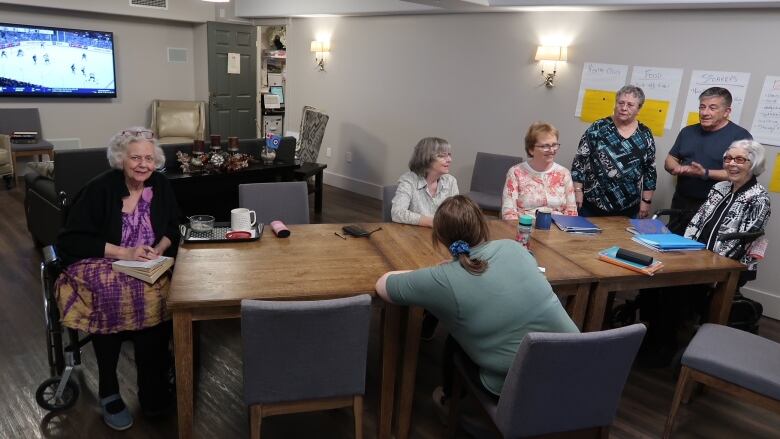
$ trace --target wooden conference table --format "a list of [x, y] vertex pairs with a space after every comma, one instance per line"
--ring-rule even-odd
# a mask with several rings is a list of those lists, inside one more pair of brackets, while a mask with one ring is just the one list
[[[290, 300], [311, 300], [343, 297], [366, 293], [373, 294], [376, 279], [387, 271], [419, 268], [435, 264], [449, 257], [444, 247], [432, 245], [430, 229], [397, 224], [363, 224], [367, 230], [383, 227], [369, 239], [355, 238], [342, 239], [333, 233], [341, 230], [341, 224], [291, 225], [292, 236], [287, 239], [277, 239], [268, 231], [261, 241], [246, 243], [208, 244], [184, 244], [179, 250], [168, 303], [173, 314], [176, 370], [179, 438], [192, 438], [193, 400], [193, 321], [239, 317], [241, 299]], [[664, 254], [662, 258], [666, 266], [663, 271], [649, 277], [596, 260], [595, 251], [614, 245], [640, 250], [626, 235], [627, 218], [605, 218], [594, 220], [606, 231], [598, 236], [579, 236], [566, 234], [557, 230], [533, 232], [531, 248], [540, 266], [546, 268], [545, 274], [559, 296], [567, 296], [566, 309], [580, 328], [599, 329], [603, 320], [607, 295], [610, 291], [658, 286], [713, 282], [721, 283], [713, 300], [710, 321], [725, 322], [741, 264], [708, 252], [680, 255]], [[395, 400], [396, 367], [399, 358], [401, 308], [388, 304], [384, 313], [380, 404], [377, 422], [381, 439], [390, 438]], [[408, 438], [423, 309], [409, 307], [396, 420], [396, 438]], [[512, 222], [490, 221], [491, 239], [513, 238], [515, 226]]]

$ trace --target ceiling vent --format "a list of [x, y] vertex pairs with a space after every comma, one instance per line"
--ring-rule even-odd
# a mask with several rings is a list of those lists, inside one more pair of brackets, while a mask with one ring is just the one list
[[168, 0], [129, 0], [129, 5], [132, 7], [140, 7], [157, 9], [168, 10]]

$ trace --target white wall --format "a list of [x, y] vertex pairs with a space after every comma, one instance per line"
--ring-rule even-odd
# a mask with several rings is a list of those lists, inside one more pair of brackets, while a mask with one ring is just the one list
[[24, 6], [35, 6], [41, 8], [54, 8], [66, 11], [84, 11], [92, 13], [117, 14], [140, 17], [154, 18], [168, 20], [199, 22], [214, 20], [215, 16], [215, 5], [201, 0], [167, 0], [167, 9], [131, 6], [129, 0], [3, 0], [0, 4], [12, 4]]
[[[685, 68], [685, 74], [673, 126], [679, 126], [685, 90], [691, 70], [702, 69], [752, 72], [741, 123], [749, 129], [765, 74], [780, 75], [775, 44], [780, 38], [780, 10], [722, 11], [666, 11], [482, 14], [292, 19], [288, 28], [287, 129], [297, 130], [302, 105], [312, 105], [326, 110], [331, 115], [319, 159], [328, 164], [326, 182], [379, 197], [381, 185], [391, 184], [404, 171], [412, 147], [421, 137], [435, 135], [449, 139], [455, 152], [453, 172], [464, 192], [468, 188], [476, 151], [521, 154], [524, 131], [533, 120], [549, 120], [561, 130], [559, 162], [570, 167], [577, 142], [587, 125], [573, 117], [583, 62], [593, 62]], [[770, 294], [764, 301], [768, 315], [780, 317], [780, 272], [770, 269], [780, 262], [780, 219], [773, 220], [766, 231], [773, 243], [757, 279], [748, 286], [757, 294]], [[559, 34], [570, 37], [569, 63], [560, 69], [555, 89], [541, 87], [538, 66], [531, 61], [541, 38]], [[670, 205], [673, 181], [661, 167], [677, 133], [676, 127], [658, 139], [659, 186], [653, 208]], [[331, 50], [324, 73], [316, 70], [308, 43], [321, 33], [331, 34]], [[770, 167], [759, 180], [767, 184], [778, 148], [769, 147]], [[345, 153], [352, 152], [353, 163], [345, 163]], [[331, 158], [325, 157], [326, 147], [334, 150]], [[772, 194], [772, 201], [778, 205], [778, 194]]]
[[[143, 18], [106, 15], [12, 6], [0, 6], [2, 22], [108, 31], [114, 32], [116, 57], [115, 63], [118, 97], [113, 99], [27, 98], [0, 98], [0, 108], [35, 107], [40, 109], [43, 132], [48, 139], [80, 138], [82, 147], [103, 146], [113, 133], [125, 127], [150, 124], [150, 104], [153, 99], [207, 99], [207, 69], [205, 24], [155, 20]], [[168, 63], [167, 58], [167, 47], [186, 48], [189, 60], [185, 63]]]

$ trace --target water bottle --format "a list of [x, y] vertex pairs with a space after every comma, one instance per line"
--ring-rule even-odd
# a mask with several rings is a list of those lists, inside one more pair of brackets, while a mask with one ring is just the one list
[[519, 219], [517, 227], [516, 241], [517, 241], [527, 249], [529, 249], [531, 234], [533, 219], [532, 215], [522, 215]]

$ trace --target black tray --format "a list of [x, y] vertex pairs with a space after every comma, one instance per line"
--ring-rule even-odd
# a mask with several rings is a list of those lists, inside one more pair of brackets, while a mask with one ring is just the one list
[[189, 225], [181, 225], [182, 238], [182, 242], [193, 243], [235, 242], [239, 242], [258, 241], [262, 236], [264, 228], [264, 223], [257, 223], [250, 232], [254, 234], [251, 238], [233, 239], [229, 239], [225, 238], [225, 234], [231, 230], [229, 222], [215, 222], [214, 227], [210, 232], [197, 232], [192, 230]]

